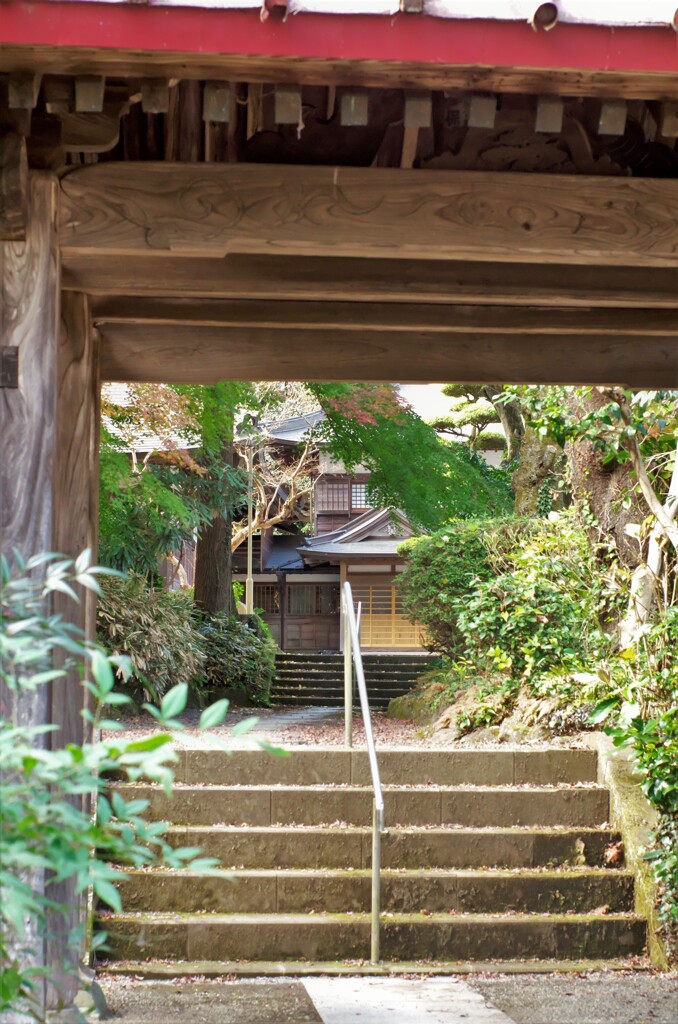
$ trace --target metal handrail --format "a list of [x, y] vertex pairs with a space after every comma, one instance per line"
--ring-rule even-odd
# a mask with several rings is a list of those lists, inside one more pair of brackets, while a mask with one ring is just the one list
[[355, 672], [362, 715], [364, 724], [373, 791], [372, 852], [371, 931], [371, 961], [374, 965], [380, 962], [380, 899], [381, 877], [381, 837], [384, 830], [384, 801], [374, 740], [359, 635], [359, 621], [356, 617], [350, 582], [344, 581], [342, 595], [344, 630], [345, 733], [345, 745], [350, 749], [353, 744], [353, 668]]

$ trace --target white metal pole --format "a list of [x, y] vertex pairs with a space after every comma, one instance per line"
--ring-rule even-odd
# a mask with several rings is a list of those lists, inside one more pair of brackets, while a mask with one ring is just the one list
[[347, 748], [352, 748], [352, 727], [353, 723], [352, 706], [353, 679], [352, 674], [352, 643], [346, 601], [346, 596], [342, 594], [343, 613], [344, 681], [345, 723], [345, 744]]
[[380, 919], [381, 835], [383, 824], [375, 800], [373, 806], [372, 857], [371, 926], [371, 962], [376, 965], [380, 960]]

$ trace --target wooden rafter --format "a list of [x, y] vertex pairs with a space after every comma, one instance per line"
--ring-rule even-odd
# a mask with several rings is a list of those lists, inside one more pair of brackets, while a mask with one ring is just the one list
[[161, 264], [144, 256], [77, 256], [67, 250], [63, 255], [63, 286], [68, 290], [77, 290], [100, 296], [245, 299], [268, 300], [286, 299], [361, 302], [422, 303], [461, 303], [539, 306], [678, 308], [678, 268], [586, 267], [539, 264], [518, 265], [487, 262], [476, 262], [325, 258], [240, 255], [217, 259], [162, 255]]
[[370, 331], [365, 333], [325, 329], [310, 334], [293, 329], [272, 331], [267, 328], [140, 324], [108, 324], [101, 328], [102, 379], [178, 383], [212, 383], [223, 379], [249, 380], [255, 367], [257, 380], [297, 379], [339, 381], [349, 379], [369, 381], [397, 380], [413, 382], [448, 381], [469, 382], [582, 383], [620, 383], [640, 387], [678, 387], [678, 339], [674, 336], [640, 336], [521, 334]]
[[150, 325], [170, 324], [233, 328], [243, 327], [308, 331], [328, 330], [364, 333], [374, 331], [460, 333], [623, 335], [678, 335], [678, 309], [605, 309], [566, 307], [536, 307], [509, 305], [491, 305], [310, 301], [281, 300], [195, 300], [152, 297], [104, 297], [93, 304], [93, 320], [99, 325], [126, 323]]

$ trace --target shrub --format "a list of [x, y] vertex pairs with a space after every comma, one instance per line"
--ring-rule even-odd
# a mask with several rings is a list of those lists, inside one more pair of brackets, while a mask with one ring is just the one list
[[[108, 800], [105, 776], [114, 773], [125, 781], [153, 780], [171, 791], [171, 736], [164, 730], [181, 728], [175, 717], [184, 710], [188, 690], [184, 683], [168, 691], [159, 707], [147, 706], [157, 722], [160, 731], [138, 741], [97, 740], [98, 728], [116, 729], [119, 723], [104, 721], [102, 714], [130, 698], [113, 690], [116, 671], [125, 677], [131, 666], [126, 658], [106, 655], [101, 646], [87, 642], [80, 631], [50, 609], [55, 590], [78, 599], [98, 587], [95, 572], [89, 565], [89, 552], [75, 562], [52, 555], [37, 556], [25, 562], [17, 555], [13, 569], [4, 557], [0, 559], [0, 681], [10, 702], [41, 707], [41, 688], [59, 688], [75, 664], [86, 663], [89, 678], [83, 683], [93, 698], [93, 710], [82, 710], [96, 740], [60, 746], [59, 733], [52, 733], [51, 745], [45, 744], [45, 725], [15, 725], [10, 714], [0, 720], [0, 784], [0, 961], [3, 967], [0, 988], [0, 1019], [13, 1010], [37, 1020], [44, 1020], [39, 993], [41, 976], [55, 972], [57, 985], [60, 968], [76, 971], [85, 931], [79, 924], [66, 940], [73, 951], [69, 964], [41, 967], [34, 956], [44, 935], [67, 932], [72, 908], [52, 901], [54, 883], [71, 880], [76, 894], [84, 894], [91, 886], [96, 896], [115, 910], [122, 909], [117, 885], [126, 875], [111, 864], [127, 864], [141, 868], [160, 862], [171, 868], [189, 867], [194, 871], [212, 871], [218, 861], [197, 857], [195, 848], [173, 848], [164, 839], [165, 824], [145, 822], [146, 800], [126, 800], [117, 792]], [[200, 727], [220, 725], [228, 708], [226, 700], [203, 711]], [[97, 813], [95, 818], [82, 798], [95, 792]], [[105, 936], [99, 934], [94, 945], [100, 945]]]
[[204, 672], [206, 688], [211, 694], [222, 690], [241, 694], [247, 702], [266, 705], [270, 703], [270, 690], [275, 674], [275, 658], [277, 647], [262, 621], [256, 615], [245, 620], [218, 614], [206, 618], [197, 626], [205, 647], [206, 657]]
[[632, 747], [643, 791], [660, 816], [654, 847], [646, 856], [652, 863], [660, 891], [659, 914], [672, 932], [670, 936], [675, 946], [678, 936], [678, 605], [666, 607], [659, 621], [645, 625], [634, 647], [625, 649], [611, 664], [607, 678], [610, 692], [594, 711], [591, 719], [594, 725], [612, 716], [613, 723], [606, 730], [617, 747]]
[[405, 614], [424, 626], [427, 647], [448, 656], [455, 656], [463, 650], [463, 636], [457, 624], [459, 607], [473, 590], [476, 581], [488, 581], [494, 574], [496, 561], [506, 549], [514, 546], [522, 533], [532, 528], [530, 521], [510, 519], [488, 520], [458, 520], [428, 536], [412, 538], [402, 543], [398, 550], [405, 559], [405, 568], [397, 579]]
[[97, 634], [100, 642], [117, 654], [125, 654], [131, 659], [132, 673], [124, 687], [138, 703], [145, 699], [159, 699], [171, 686], [183, 683], [193, 686], [198, 685], [204, 673], [206, 658], [204, 641], [196, 625], [189, 596], [179, 591], [167, 591], [151, 588], [143, 576], [131, 573], [126, 578], [108, 577], [102, 583], [102, 594], [97, 611]]
[[464, 655], [478, 665], [484, 664], [519, 679], [530, 681], [556, 669], [570, 671], [595, 663], [612, 644], [601, 626], [612, 620], [619, 595], [595, 567], [585, 534], [573, 509], [543, 520], [533, 520], [512, 533], [489, 532], [484, 540], [490, 566], [498, 573], [494, 578], [478, 581], [469, 593], [459, 596], [454, 607], [457, 627], [463, 638]]

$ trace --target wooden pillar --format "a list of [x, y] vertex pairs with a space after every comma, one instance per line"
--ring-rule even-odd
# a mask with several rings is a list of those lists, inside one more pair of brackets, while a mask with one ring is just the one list
[[[53, 460], [56, 387], [56, 346], [59, 312], [59, 257], [56, 222], [58, 185], [56, 179], [46, 174], [35, 174], [30, 178], [25, 240], [0, 243], [0, 345], [5, 353], [16, 351], [18, 359], [18, 387], [0, 387], [0, 551], [11, 558], [14, 548], [26, 555], [52, 549], [52, 505], [51, 484]], [[19, 726], [43, 725], [51, 719], [48, 687], [42, 688], [18, 698], [0, 689], [0, 713]], [[39, 965], [46, 963], [44, 941], [29, 925], [26, 946], [33, 950], [32, 961]], [[43, 873], [35, 872], [30, 879], [34, 886], [44, 885]], [[44, 989], [37, 995], [44, 1005]]]
[[[29, 174], [25, 240], [0, 242], [0, 346], [17, 354], [18, 369], [16, 386], [0, 387], [0, 551], [11, 557], [14, 548], [26, 557], [42, 551], [56, 550], [73, 557], [87, 546], [96, 547], [96, 455], [98, 444], [96, 429], [98, 394], [88, 308], [84, 295], [68, 296], [61, 310], [59, 245], [57, 228], [58, 182], [53, 176], [40, 172]], [[82, 740], [83, 689], [75, 673], [18, 700], [0, 691], [0, 712], [25, 726], [54, 723], [61, 728], [50, 735], [55, 746]], [[48, 942], [31, 935], [36, 962], [49, 964], [50, 983], [42, 994], [45, 1010], [68, 1004], [77, 989], [77, 978], [62, 975], [60, 967], [75, 955], [66, 945], [66, 928], [60, 925]], [[79, 607], [58, 597], [55, 607], [92, 633], [94, 620], [91, 601]], [[74, 921], [78, 919], [77, 901], [71, 885], [65, 883], [49, 894], [74, 906]], [[44, 878], [33, 877], [34, 885], [44, 884]]]
[[[84, 294], [63, 292], [61, 298], [61, 313], [56, 353], [56, 407], [52, 488], [52, 549], [73, 558], [89, 547], [95, 562], [98, 543], [98, 427], [99, 385], [88, 299]], [[56, 1008], [73, 996], [73, 976], [60, 970], [71, 931], [87, 917], [86, 893], [76, 894], [70, 879], [50, 886], [51, 898], [71, 908], [68, 915], [54, 915], [50, 921], [46, 952], [47, 963], [52, 965], [46, 996], [48, 1008]], [[80, 744], [88, 737], [82, 714], [88, 695], [82, 684], [78, 667], [74, 666], [65, 678], [57, 681], [51, 688], [50, 721], [61, 727], [51, 735], [55, 747], [61, 748], [68, 743]], [[79, 605], [60, 593], [54, 594], [54, 610], [78, 626], [89, 639], [95, 639], [96, 601], [88, 590]], [[71, 949], [66, 959], [72, 963], [80, 958], [77, 950]]]

